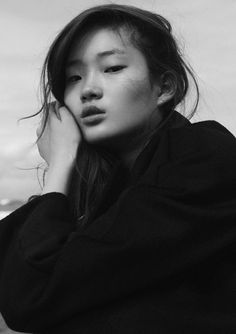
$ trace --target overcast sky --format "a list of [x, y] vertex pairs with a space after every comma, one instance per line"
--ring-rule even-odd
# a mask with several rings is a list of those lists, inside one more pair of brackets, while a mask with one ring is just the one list
[[[35, 132], [38, 122], [36, 118], [17, 123], [17, 119], [35, 113], [40, 106], [38, 98], [38, 90], [40, 70], [48, 48], [56, 35], [66, 23], [84, 9], [99, 4], [112, 3], [109, 1], [49, 0], [8, 0], [0, 2], [0, 118], [0, 198], [19, 198], [24, 200], [33, 194], [39, 192], [39, 188], [36, 170], [31, 170], [41, 161], [34, 143], [36, 139]], [[235, 113], [236, 95], [236, 36], [236, 0], [158, 0], [148, 1], [138, 0], [115, 1], [121, 4], [130, 4], [154, 11], [163, 15], [172, 23], [173, 29], [183, 48], [187, 59], [191, 64], [198, 76], [202, 96], [202, 100], [198, 113], [192, 121], [200, 121], [206, 119], [214, 119], [220, 122], [236, 135], [236, 117]]]

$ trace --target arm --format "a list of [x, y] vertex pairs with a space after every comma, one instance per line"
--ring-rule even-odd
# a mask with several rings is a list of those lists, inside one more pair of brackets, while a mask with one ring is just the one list
[[67, 195], [70, 181], [71, 173], [73, 169], [74, 165], [74, 159], [70, 161], [63, 159], [63, 160], [56, 162], [52, 165], [49, 168], [46, 175], [46, 182], [43, 188], [42, 195], [52, 192], [58, 192]]
[[42, 123], [37, 130], [38, 139], [37, 143], [39, 152], [42, 157], [48, 164], [48, 169], [46, 175], [46, 183], [41, 195], [52, 192], [59, 192], [67, 195], [71, 173], [74, 167], [76, 159], [77, 151], [81, 141], [81, 135], [79, 127], [72, 113], [65, 107], [59, 107], [57, 103], [56, 105], [51, 105], [48, 119], [43, 133], [40, 133], [44, 123], [44, 117]]
[[[166, 288], [170, 279], [183, 275], [205, 262], [211, 263], [212, 259], [218, 260], [218, 256], [221, 251], [228, 257], [227, 250], [231, 248], [236, 236], [235, 213], [235, 181], [234, 169], [236, 158], [233, 150], [229, 156], [224, 144], [220, 141], [221, 148], [207, 152], [199, 150], [193, 154], [185, 151], [184, 156], [162, 166], [156, 173], [155, 184], [141, 184], [131, 187], [121, 194], [117, 202], [104, 214], [83, 230], [77, 230], [68, 210], [68, 199], [64, 194], [53, 192], [44, 195], [24, 214], [7, 217], [0, 230], [0, 263], [1, 267], [0, 278], [0, 308], [8, 323], [13, 327], [27, 331], [41, 331], [57, 324], [59, 318], [62, 322], [70, 319], [71, 314], [83, 315], [85, 311], [149, 287]], [[16, 223], [21, 226], [20, 230], [10, 233], [10, 228]]]
[[[184, 257], [184, 245], [189, 237], [181, 232], [176, 237], [172, 217], [166, 217], [170, 204], [156, 189], [140, 186], [126, 191], [115, 205], [104, 215], [95, 221], [91, 227], [82, 232], [77, 232], [73, 223], [68, 215], [67, 198], [61, 194], [53, 193], [43, 195], [39, 204], [31, 213], [15, 240], [10, 240], [12, 245], [8, 252], [2, 252], [0, 262], [3, 269], [0, 275], [1, 310], [9, 326], [15, 329], [33, 332], [49, 328], [59, 321], [67, 321], [72, 314], [79, 313], [126, 296], [135, 292], [157, 284], [162, 288], [164, 280], [187, 266], [188, 259]], [[179, 226], [184, 230], [186, 222], [179, 221]], [[4, 238], [4, 233], [2, 229], [0, 243]], [[178, 249], [181, 243], [183, 248]]]
[[[205, 199], [200, 211], [196, 204], [196, 194], [175, 188], [172, 182], [172, 188], [162, 186], [138, 185], [127, 189], [110, 209], [84, 230], [77, 231], [68, 214], [67, 198], [64, 194], [52, 193], [43, 195], [37, 205], [25, 221], [23, 227], [14, 240], [11, 235], [11, 248], [6, 252], [1, 252], [1, 268], [0, 281], [1, 309], [8, 323], [13, 327], [27, 331], [39, 331], [55, 325], [58, 321], [67, 321], [72, 314], [78, 314], [90, 309], [153, 286], [163, 289], [170, 279], [186, 273], [207, 260], [217, 258], [220, 250], [230, 248], [236, 235], [235, 214], [226, 215], [225, 211]], [[174, 166], [163, 166], [161, 172], [167, 176], [175, 168], [182, 170], [192, 159], [185, 159]], [[0, 245], [5, 238], [3, 225], [2, 227]], [[199, 199], [202, 195], [202, 189], [199, 193]], [[184, 180], [180, 178], [179, 185]], [[222, 197], [219, 193], [218, 200]]]

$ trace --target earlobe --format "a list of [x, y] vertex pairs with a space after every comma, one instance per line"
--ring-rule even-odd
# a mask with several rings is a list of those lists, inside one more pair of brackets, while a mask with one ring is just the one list
[[173, 98], [176, 92], [176, 81], [172, 74], [167, 72], [161, 76], [160, 84], [160, 88], [157, 100], [157, 105], [160, 106], [164, 104]]
[[172, 92], [163, 92], [157, 99], [157, 106], [160, 106], [164, 104], [170, 100], [171, 100], [171, 99], [174, 95], [174, 93]]

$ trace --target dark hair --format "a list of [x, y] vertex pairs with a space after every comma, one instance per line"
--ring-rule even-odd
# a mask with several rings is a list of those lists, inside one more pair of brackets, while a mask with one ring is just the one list
[[[43, 132], [47, 121], [49, 110], [49, 105], [53, 97], [64, 105], [65, 73], [65, 63], [73, 42], [90, 30], [100, 28], [108, 28], [118, 33], [121, 28], [127, 28], [130, 33], [130, 40], [133, 45], [140, 50], [145, 57], [148, 65], [151, 83], [158, 79], [163, 75], [168, 75], [168, 79], [174, 88], [174, 93], [172, 98], [162, 106], [162, 110], [166, 111], [166, 115], [171, 113], [177, 105], [184, 104], [185, 98], [189, 88], [189, 78], [191, 77], [196, 89], [196, 98], [194, 106], [189, 115], [189, 119], [193, 115], [197, 108], [199, 99], [199, 91], [196, 79], [189, 65], [185, 62], [173, 35], [170, 23], [163, 17], [155, 13], [132, 6], [113, 4], [94, 6], [86, 10], [81, 13], [68, 23], [55, 39], [49, 50], [44, 63], [41, 76], [42, 96], [42, 106], [38, 113], [34, 114], [33, 117], [43, 111], [45, 122], [41, 132]], [[117, 162], [117, 158], [110, 152], [96, 148], [83, 141], [79, 148], [77, 162], [72, 179], [69, 195], [72, 207], [77, 217], [85, 216], [84, 222], [86, 222], [97, 200], [103, 191], [108, 176]]]

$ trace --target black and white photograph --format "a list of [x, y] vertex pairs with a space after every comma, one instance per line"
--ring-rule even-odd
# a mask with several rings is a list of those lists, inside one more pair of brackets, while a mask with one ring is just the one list
[[236, 0], [150, 0], [103, 1], [99, 0], [9, 0], [0, 2], [0, 279], [0, 334], [232, 334], [236, 333], [236, 67]]

